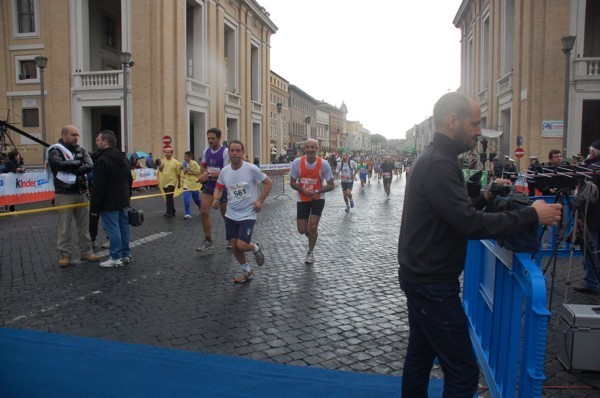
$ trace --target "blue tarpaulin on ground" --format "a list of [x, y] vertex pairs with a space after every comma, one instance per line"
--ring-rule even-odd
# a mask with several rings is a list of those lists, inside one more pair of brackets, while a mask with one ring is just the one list
[[[54, 334], [37, 331], [0, 328], [0, 396], [13, 397], [105, 397], [109, 396], [138, 397], [197, 397], [204, 396], [287, 397], [381, 397], [400, 396], [401, 378], [397, 377], [284, 365], [239, 358], [191, 352], [88, 338]], [[441, 397], [442, 380], [432, 378], [430, 382], [429, 397]]]

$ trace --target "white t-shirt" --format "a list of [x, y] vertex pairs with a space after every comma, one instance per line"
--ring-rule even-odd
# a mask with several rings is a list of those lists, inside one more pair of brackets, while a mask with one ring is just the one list
[[344, 182], [352, 182], [353, 180], [353, 175], [356, 170], [356, 164], [353, 160], [349, 160], [349, 162], [347, 163], [339, 162], [336, 170], [339, 174], [341, 171], [341, 181]]
[[[322, 159], [321, 163], [321, 167], [320, 174], [321, 181], [325, 181], [325, 186], [328, 181], [333, 180], [333, 176], [330, 164], [326, 160]], [[290, 177], [294, 178], [298, 180], [300, 173], [300, 162], [303, 157], [297, 157], [293, 162], [291, 166], [290, 173]], [[308, 170], [312, 170], [317, 166], [317, 162], [311, 164], [306, 160], [306, 167]], [[299, 192], [297, 197], [299, 201], [300, 199]], [[325, 194], [320, 194], [323, 199]]]
[[251, 219], [255, 220], [257, 216], [252, 204], [258, 199], [258, 183], [262, 183], [267, 177], [256, 165], [244, 161], [239, 169], [233, 170], [230, 164], [224, 167], [221, 171], [216, 184], [222, 189], [227, 191], [227, 208], [225, 216], [233, 220], [238, 221]]

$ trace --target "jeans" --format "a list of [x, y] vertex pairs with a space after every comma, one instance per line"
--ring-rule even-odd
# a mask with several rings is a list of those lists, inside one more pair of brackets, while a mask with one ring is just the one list
[[200, 199], [200, 192], [198, 191], [190, 191], [186, 189], [184, 189], [183, 193], [183, 197], [185, 209], [185, 214], [187, 215], [191, 215], [190, 204], [190, 197], [192, 198], [195, 204], [196, 204], [199, 208], [201, 204]]
[[164, 187], [164, 190], [166, 202], [166, 214], [173, 215], [175, 215], [174, 197], [175, 186], [167, 186], [169, 187]]
[[598, 252], [600, 249], [600, 231], [596, 230], [588, 229], [591, 239], [595, 244], [595, 248], [588, 247], [585, 254], [584, 261], [584, 286], [589, 289], [597, 291], [600, 291], [600, 282], [598, 277], [597, 270], [595, 269], [592, 257], [595, 254], [588, 252], [595, 249], [596, 253], [596, 256], [600, 257], [600, 252]]
[[103, 227], [109, 238], [110, 246], [109, 250], [111, 259], [116, 260], [124, 257], [131, 256], [131, 251], [129, 246], [130, 236], [130, 228], [127, 208], [113, 211], [102, 211], [100, 214]]
[[426, 397], [430, 374], [434, 360], [437, 356], [444, 375], [444, 388], [443, 397], [473, 397], [478, 389], [479, 368], [475, 358], [468, 330], [467, 319], [459, 296], [460, 286], [458, 282], [441, 282], [429, 284], [411, 284], [400, 278], [400, 285], [405, 294], [407, 301], [409, 325], [410, 329], [408, 346], [404, 364], [402, 391], [402, 397]]

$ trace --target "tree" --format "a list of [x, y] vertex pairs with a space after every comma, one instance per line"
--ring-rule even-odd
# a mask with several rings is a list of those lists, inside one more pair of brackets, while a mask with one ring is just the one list
[[383, 135], [379, 134], [373, 134], [371, 137], [371, 143], [372, 147], [379, 147], [380, 144], [383, 144], [387, 142], [387, 140]]

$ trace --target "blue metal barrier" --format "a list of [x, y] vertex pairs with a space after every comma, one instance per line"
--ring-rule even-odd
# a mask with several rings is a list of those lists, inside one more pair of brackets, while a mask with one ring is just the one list
[[517, 254], [499, 247], [493, 240], [469, 241], [464, 277], [463, 302], [470, 324], [470, 332], [475, 351], [487, 381], [493, 397], [541, 397], [546, 345], [547, 325], [550, 313], [546, 308], [546, 284], [541, 270], [528, 254]]

